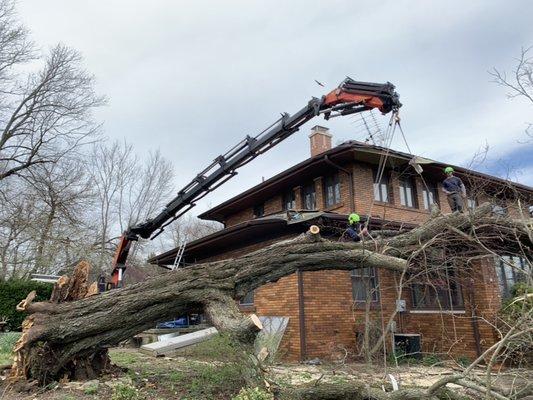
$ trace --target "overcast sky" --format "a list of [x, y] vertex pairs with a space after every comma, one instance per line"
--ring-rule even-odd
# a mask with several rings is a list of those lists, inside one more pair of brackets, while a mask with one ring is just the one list
[[[88, 70], [96, 75], [99, 92], [109, 97], [109, 104], [97, 114], [110, 138], [129, 140], [140, 155], [159, 148], [175, 165], [177, 190], [219, 154], [223, 153], [247, 134], [254, 135], [284, 112], [295, 113], [313, 96], [321, 96], [348, 75], [358, 80], [395, 83], [404, 105], [401, 110], [402, 124], [413, 153], [453, 164], [468, 165], [477, 151], [488, 143], [490, 148], [488, 161], [478, 169], [501, 175], [510, 168], [521, 171], [518, 180], [533, 186], [533, 142], [524, 145], [526, 122], [533, 122], [533, 105], [522, 99], [507, 100], [505, 89], [492, 83], [487, 71], [494, 67], [511, 70], [522, 46], [533, 46], [533, 2], [529, 1], [272, 1], [211, 1], [19, 0], [18, 11], [37, 43], [45, 49], [60, 41], [82, 52]], [[317, 118], [303, 127], [301, 131], [243, 169], [239, 175], [202, 201], [195, 213], [202, 211], [309, 157], [308, 132], [315, 123], [329, 127], [336, 143], [351, 139], [363, 140], [366, 135], [354, 117], [325, 121]], [[401, 137], [397, 135], [392, 147], [405, 152]], [[324, 82], [326, 88], [318, 87], [314, 79]], [[383, 124], [388, 117], [377, 116]]]

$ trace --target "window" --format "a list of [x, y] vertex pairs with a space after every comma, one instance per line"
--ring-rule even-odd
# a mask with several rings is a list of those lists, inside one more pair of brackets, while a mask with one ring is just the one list
[[436, 185], [434, 185], [428, 184], [426, 188], [425, 186], [423, 190], [423, 195], [424, 209], [429, 210], [431, 209], [431, 205], [434, 204], [438, 204], [438, 193]]
[[399, 180], [400, 197], [400, 201], [401, 205], [412, 208], [415, 208], [417, 203], [416, 200], [416, 193], [414, 185], [413, 180], [409, 178], [403, 178]]
[[508, 298], [512, 297], [511, 289], [518, 282], [522, 282], [526, 281], [529, 272], [529, 268], [526, 261], [520, 257], [512, 256], [503, 256], [499, 258], [496, 268], [498, 276], [501, 294], [503, 298]]
[[375, 269], [373, 268], [362, 268], [351, 270], [352, 291], [353, 295], [353, 300], [357, 302], [366, 302], [367, 298], [371, 301], [378, 301], [378, 296], [377, 283]]
[[283, 195], [283, 210], [292, 210], [296, 208], [296, 204], [295, 195], [294, 191], [292, 189], [288, 191]]
[[507, 211], [505, 207], [499, 204], [494, 204], [492, 207], [492, 213], [498, 216], [505, 216], [507, 213]]
[[449, 310], [459, 308], [463, 308], [464, 305], [461, 290], [456, 280], [454, 270], [450, 268], [435, 274], [429, 274], [421, 281], [411, 285], [413, 308], [418, 309], [443, 310]]
[[264, 203], [262, 203], [255, 206], [254, 206], [253, 210], [253, 214], [255, 218], [258, 218], [264, 216]]
[[314, 182], [304, 186], [302, 190], [303, 206], [304, 210], [315, 210], [316, 208], [316, 195]]
[[334, 174], [325, 178], [324, 188], [325, 206], [330, 207], [341, 202], [341, 194], [339, 176], [338, 174]]
[[246, 295], [240, 299], [239, 304], [242, 305], [253, 305], [254, 303], [254, 292], [253, 290], [249, 292]]
[[374, 197], [375, 201], [385, 202], [389, 202], [388, 186], [389, 184], [388, 177], [384, 171], [382, 174], [381, 180], [378, 183], [378, 174], [376, 170], [374, 172], [374, 185], [373, 183], [374, 191]]

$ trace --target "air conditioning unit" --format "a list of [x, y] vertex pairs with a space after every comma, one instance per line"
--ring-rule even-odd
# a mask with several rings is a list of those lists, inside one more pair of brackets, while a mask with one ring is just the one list
[[393, 350], [396, 357], [404, 357], [422, 359], [421, 344], [421, 334], [393, 334]]

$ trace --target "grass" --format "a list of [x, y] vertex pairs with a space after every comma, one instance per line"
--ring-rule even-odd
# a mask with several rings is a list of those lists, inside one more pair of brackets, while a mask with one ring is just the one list
[[5, 333], [0, 333], [0, 365], [4, 365], [12, 363], [12, 350], [16, 342], [20, 337], [21, 334], [17, 332], [9, 332]]
[[223, 396], [220, 398], [226, 398], [237, 393], [242, 387], [247, 384], [243, 376], [243, 369], [240, 364], [231, 363], [220, 366], [204, 365], [202, 366], [198, 365], [194, 368], [190, 377], [190, 381], [187, 387], [187, 394], [193, 398], [203, 399], [216, 398], [213, 396]]
[[126, 384], [118, 384], [113, 388], [113, 392], [110, 400], [134, 400], [139, 398], [138, 390], [134, 387], [130, 385]]
[[224, 362], [237, 361], [242, 358], [242, 352], [227, 335], [217, 334], [211, 338], [194, 346], [187, 347], [175, 353], [180, 356], [191, 358], [198, 360], [217, 361]]
[[98, 393], [98, 384], [94, 384], [89, 386], [84, 389], [84, 394], [89, 395], [94, 395]]
[[111, 353], [113, 361], [119, 365], [129, 368], [134, 366], [138, 363], [142, 362], [143, 356], [142, 354], [138, 352], [134, 353], [118, 351], [115, 351]]
[[[166, 398], [179, 398], [183, 400], [218, 399], [228, 399], [237, 394], [242, 387], [246, 386], [246, 363], [242, 363], [241, 352], [228, 344], [225, 338], [216, 338], [197, 349], [190, 348], [187, 353], [190, 355], [194, 353], [195, 357], [185, 356], [181, 352], [178, 358], [155, 358], [136, 351], [112, 350], [110, 354], [112, 361], [119, 366], [129, 368], [127, 373], [131, 380], [131, 387], [140, 389], [134, 396], [134, 392], [122, 387], [119, 391], [115, 390], [113, 400], [135, 400], [143, 398], [152, 398], [163, 395], [161, 388], [165, 393]], [[157, 393], [153, 393], [154, 385], [158, 387]]]

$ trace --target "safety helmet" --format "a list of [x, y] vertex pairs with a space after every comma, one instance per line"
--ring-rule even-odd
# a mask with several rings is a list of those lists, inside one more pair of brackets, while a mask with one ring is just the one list
[[349, 215], [348, 220], [350, 224], [352, 224], [356, 223], [360, 221], [360, 216], [358, 214], [354, 213], [353, 213]]
[[453, 171], [455, 170], [451, 167], [449, 166], [445, 168], [444, 171], [447, 174], [455, 172]]

